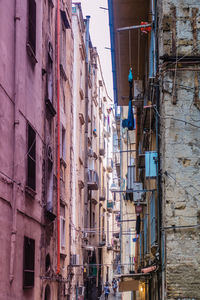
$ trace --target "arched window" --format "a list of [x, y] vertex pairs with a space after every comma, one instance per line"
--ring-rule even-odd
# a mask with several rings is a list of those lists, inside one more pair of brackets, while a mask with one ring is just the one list
[[49, 285], [46, 285], [45, 291], [45, 295], [44, 300], [50, 300], [51, 298], [51, 294]]
[[46, 255], [45, 266], [45, 270], [47, 273], [50, 269], [51, 262], [50, 259], [50, 255], [48, 254]]

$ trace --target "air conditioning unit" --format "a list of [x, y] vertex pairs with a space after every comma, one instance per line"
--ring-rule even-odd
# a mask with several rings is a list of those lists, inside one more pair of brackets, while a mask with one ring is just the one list
[[134, 202], [139, 201], [143, 201], [143, 197], [142, 197], [144, 193], [143, 190], [143, 184], [139, 182], [135, 182], [133, 185], [133, 190], [136, 192], [133, 192], [133, 198]]

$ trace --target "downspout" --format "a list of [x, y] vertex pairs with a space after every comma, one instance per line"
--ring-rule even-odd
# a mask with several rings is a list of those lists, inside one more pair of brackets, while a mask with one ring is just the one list
[[19, 26], [20, 16], [19, 1], [15, 0], [15, 9], [14, 24], [15, 28], [14, 35], [14, 52], [15, 50], [14, 59], [15, 62], [14, 67], [14, 115], [13, 130], [14, 128], [13, 137], [13, 165], [12, 172], [13, 172], [12, 176], [13, 180], [12, 201], [12, 222], [11, 241], [10, 264], [10, 275], [9, 273], [10, 284], [12, 284], [14, 277], [14, 270], [16, 249], [17, 219], [17, 185], [16, 181], [17, 173], [17, 167], [16, 163], [17, 159], [17, 153], [16, 149], [17, 141], [17, 132], [19, 125], [18, 107], [19, 99], [19, 71], [20, 57], [19, 45], [18, 41], [20, 41], [20, 33]]
[[[123, 109], [120, 105], [120, 190], [124, 189], [123, 188], [123, 184], [122, 182], [123, 176], [123, 154], [122, 149], [123, 151], [122, 138], [122, 117]], [[123, 222], [120, 222], [120, 265], [121, 263], [120, 271], [122, 274], [122, 249], [122, 236]], [[123, 202], [122, 193], [120, 193], [120, 221], [122, 221], [123, 217]]]
[[89, 42], [89, 24], [90, 16], [86, 16], [86, 51], [85, 70], [85, 175], [84, 173], [85, 181], [84, 197], [85, 211], [85, 228], [88, 228], [88, 184], [87, 186], [88, 178], [88, 105], [89, 100], [88, 97], [88, 70]]
[[[162, 206], [162, 197], [161, 182], [160, 169], [161, 171], [160, 160], [160, 142], [159, 138], [160, 134], [160, 128], [158, 115], [156, 112], [156, 150], [158, 154], [157, 169], [157, 204], [158, 212], [157, 216], [158, 220], [158, 233], [157, 231], [158, 236], [159, 256], [159, 262], [161, 269], [162, 267], [162, 253], [161, 234], [161, 230], [162, 210], [161, 212]], [[159, 55], [158, 50], [159, 52], [158, 43], [158, 23], [157, 4], [157, 0], [155, 0], [155, 7], [153, 7], [153, 1], [152, 3], [153, 17], [155, 29], [155, 57], [156, 79], [156, 106], [158, 113], [160, 109], [160, 95], [159, 80], [157, 76], [158, 72], [157, 68], [159, 61]], [[161, 298], [160, 291], [160, 286], [163, 290], [162, 283], [160, 276], [160, 271], [158, 274], [158, 300], [162, 299]]]
[[60, 272], [60, 0], [57, 0], [57, 272], [55, 273], [59, 274]]

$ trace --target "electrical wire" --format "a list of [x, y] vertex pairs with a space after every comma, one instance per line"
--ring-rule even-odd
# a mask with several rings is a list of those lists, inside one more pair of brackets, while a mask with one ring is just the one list
[[167, 115], [164, 117], [161, 116], [158, 111], [156, 107], [154, 105], [153, 107], [158, 115], [160, 119], [167, 119], [165, 120], [169, 119], [181, 122], [189, 125], [196, 128], [200, 128], [200, 126], [193, 124], [192, 123], [185, 120], [180, 119], [176, 118], [175, 118], [172, 116]]
[[[173, 179], [175, 183], [184, 189], [187, 194], [193, 197], [196, 197], [194, 195], [190, 194], [184, 186], [175, 179], [172, 175], [167, 172], [169, 171], [165, 171], [163, 174], [168, 177], [172, 179], [172, 181]], [[198, 192], [198, 196], [200, 194], [200, 190], [196, 189], [192, 184], [191, 187], [192, 187]]]

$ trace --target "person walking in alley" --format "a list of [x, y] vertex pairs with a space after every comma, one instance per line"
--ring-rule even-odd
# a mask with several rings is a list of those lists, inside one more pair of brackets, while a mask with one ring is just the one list
[[116, 296], [117, 286], [117, 282], [115, 278], [114, 278], [112, 282], [112, 285], [114, 296]]
[[104, 291], [105, 299], [109, 299], [108, 298], [110, 291], [109, 287], [108, 282], [106, 282], [104, 287]]

